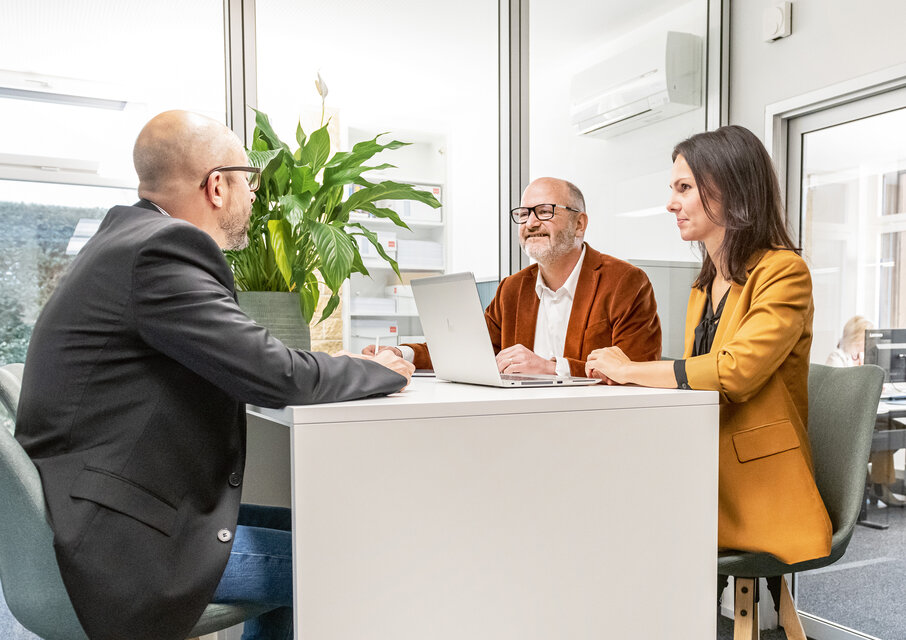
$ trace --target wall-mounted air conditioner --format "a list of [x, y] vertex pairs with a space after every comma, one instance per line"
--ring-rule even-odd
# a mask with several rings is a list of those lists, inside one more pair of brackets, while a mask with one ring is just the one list
[[626, 51], [611, 59], [596, 65], [576, 75], [571, 83], [571, 121], [580, 135], [611, 137], [683, 113], [702, 105], [702, 39], [696, 35], [670, 31], [649, 42]]

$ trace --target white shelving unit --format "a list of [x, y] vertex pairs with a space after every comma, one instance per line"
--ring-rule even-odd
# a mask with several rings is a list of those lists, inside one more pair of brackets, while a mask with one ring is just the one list
[[[423, 190], [433, 191], [442, 205], [439, 209], [397, 201], [382, 203], [397, 211], [410, 230], [397, 226], [388, 220], [353, 214], [351, 221], [359, 222], [385, 239], [385, 250], [392, 241], [389, 253], [399, 264], [402, 279], [381, 259], [369, 244], [366, 248], [375, 252], [372, 257], [363, 252], [363, 261], [371, 277], [355, 274], [345, 283], [343, 291], [343, 340], [345, 349], [358, 354], [367, 344], [396, 345], [402, 342], [421, 341], [423, 334], [413, 300], [404, 296], [398, 298], [388, 293], [388, 288], [407, 284], [413, 278], [444, 273], [446, 265], [447, 229], [444, 207], [445, 174], [444, 135], [419, 132], [393, 132], [380, 140], [384, 142], [394, 139], [410, 142], [409, 146], [376, 155], [372, 164], [384, 162], [392, 164], [398, 168], [368, 174], [371, 181], [388, 179], [415, 185]], [[350, 128], [346, 137], [349, 147], [360, 141], [372, 139], [380, 130]]]

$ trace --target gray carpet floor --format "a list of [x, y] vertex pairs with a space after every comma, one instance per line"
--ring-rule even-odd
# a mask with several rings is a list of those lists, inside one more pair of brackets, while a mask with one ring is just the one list
[[878, 505], [869, 508], [868, 519], [890, 526], [887, 530], [880, 530], [857, 526], [846, 553], [839, 561], [830, 567], [802, 574], [799, 579], [798, 601], [800, 609], [884, 640], [903, 640], [906, 636], [906, 545], [906, 510]]

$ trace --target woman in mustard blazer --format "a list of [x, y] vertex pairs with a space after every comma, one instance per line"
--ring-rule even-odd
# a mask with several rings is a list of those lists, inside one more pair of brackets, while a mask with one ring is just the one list
[[718, 544], [721, 548], [770, 553], [788, 564], [829, 555], [832, 526], [814, 480], [807, 426], [809, 352], [812, 338], [813, 301], [810, 273], [786, 230], [777, 177], [765, 148], [751, 132], [736, 125], [692, 136], [674, 148], [667, 209], [675, 215], [682, 240], [700, 243], [704, 264], [691, 292], [687, 309], [684, 360], [633, 363], [616, 346], [592, 352], [587, 362], [587, 373], [617, 382], [656, 387], [716, 390], [720, 395]]

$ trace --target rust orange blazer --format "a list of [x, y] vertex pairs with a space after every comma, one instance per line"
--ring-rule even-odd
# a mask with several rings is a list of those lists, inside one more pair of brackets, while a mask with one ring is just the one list
[[[564, 346], [564, 356], [569, 362], [572, 376], [584, 376], [585, 361], [592, 350], [617, 345], [635, 361], [659, 360], [661, 347], [661, 332], [653, 290], [645, 273], [633, 265], [596, 251], [586, 244], [586, 254], [578, 279]], [[532, 350], [540, 300], [535, 289], [539, 266], [533, 265], [502, 280], [492, 301], [484, 314], [495, 353], [518, 343]], [[408, 344], [415, 352], [414, 363], [417, 368], [432, 368], [427, 346], [422, 344]]]
[[807, 427], [809, 353], [812, 339], [813, 300], [810, 273], [804, 261], [791, 250], [775, 250], [762, 253], [750, 260], [747, 283], [731, 285], [710, 353], [691, 358], [694, 328], [699, 324], [708, 297], [706, 293], [693, 288], [687, 309], [685, 343], [685, 367], [689, 385], [694, 389], [718, 390], [720, 398], [718, 543], [721, 547], [770, 553], [788, 564], [829, 555], [832, 526], [814, 481]]

